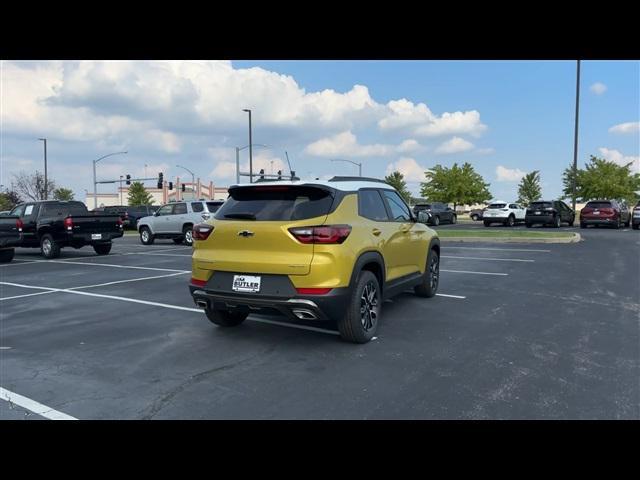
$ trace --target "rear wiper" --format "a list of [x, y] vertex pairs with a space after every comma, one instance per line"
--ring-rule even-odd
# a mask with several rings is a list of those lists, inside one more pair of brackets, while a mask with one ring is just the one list
[[225, 218], [238, 219], [256, 220], [256, 218], [254, 214], [250, 213], [231, 213], [229, 214], [225, 214], [224, 216]]

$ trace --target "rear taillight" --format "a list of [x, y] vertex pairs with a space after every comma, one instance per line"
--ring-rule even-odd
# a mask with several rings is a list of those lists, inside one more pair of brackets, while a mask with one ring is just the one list
[[193, 278], [191, 278], [191, 284], [195, 286], [203, 287], [206, 285], [207, 281], [205, 280], [201, 280]]
[[71, 217], [68, 217], [64, 219], [64, 226], [67, 231], [72, 231], [73, 227], [73, 221]]
[[214, 229], [212, 225], [201, 223], [203, 224], [198, 224], [193, 227], [192, 236], [193, 240], [206, 240]]
[[116, 222], [119, 227], [122, 228], [123, 228], [123, 222], [121, 218], [118, 218]]
[[333, 289], [329, 288], [296, 288], [296, 292], [299, 294], [308, 295], [323, 295], [328, 293]]
[[22, 232], [23, 230], [24, 224], [22, 220], [21, 219], [17, 219], [16, 222], [16, 227], [19, 232]]
[[350, 225], [330, 225], [326, 226], [321, 226], [299, 227], [290, 228], [289, 231], [297, 240], [304, 244], [341, 244], [346, 240], [350, 233], [352, 228]]

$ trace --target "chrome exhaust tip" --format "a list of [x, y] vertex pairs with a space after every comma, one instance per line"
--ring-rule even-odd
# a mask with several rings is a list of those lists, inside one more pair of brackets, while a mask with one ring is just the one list
[[196, 305], [201, 308], [207, 308], [208, 306], [208, 304], [206, 300], [196, 299], [198, 300], [195, 300]]
[[295, 309], [293, 310], [292, 310], [295, 316], [300, 319], [307, 320], [316, 320], [317, 316], [312, 312], [308, 310]]

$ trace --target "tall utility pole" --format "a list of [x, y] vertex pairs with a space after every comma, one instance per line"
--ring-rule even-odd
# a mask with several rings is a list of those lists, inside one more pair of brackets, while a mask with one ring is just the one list
[[180, 165], [176, 165], [176, 167], [181, 168], [185, 170], [191, 174], [192, 178], [192, 197], [195, 198], [195, 176], [193, 172], [189, 169], [185, 167]]
[[249, 163], [250, 183], [252, 183], [253, 174], [252, 165], [252, 111], [249, 109], [243, 109], [243, 111], [248, 113], [249, 115], [249, 158], [250, 162]]
[[48, 186], [47, 165], [47, 139], [45, 138], [40, 138], [38, 139], [44, 142], [44, 200], [48, 200]]
[[97, 183], [98, 183], [96, 179], [96, 164], [103, 159], [113, 155], [123, 154], [127, 154], [129, 152], [125, 151], [123, 152], [117, 152], [106, 155], [96, 160], [92, 160], [93, 164], [93, 171], [94, 193], [94, 209], [97, 208]]
[[123, 177], [124, 176], [120, 175], [120, 205], [122, 205], [122, 183]]
[[574, 145], [573, 166], [572, 207], [575, 212], [576, 206], [577, 175], [577, 161], [578, 139], [579, 111], [579, 104], [580, 82], [580, 60], [577, 60], [576, 94], [575, 113]]

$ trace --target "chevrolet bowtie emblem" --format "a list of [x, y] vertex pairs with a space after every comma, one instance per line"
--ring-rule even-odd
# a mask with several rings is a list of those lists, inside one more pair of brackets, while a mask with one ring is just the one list
[[247, 237], [253, 236], [254, 234], [255, 233], [247, 230], [243, 230], [238, 232], [238, 236]]

